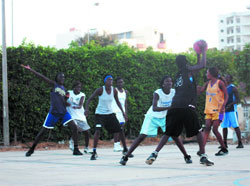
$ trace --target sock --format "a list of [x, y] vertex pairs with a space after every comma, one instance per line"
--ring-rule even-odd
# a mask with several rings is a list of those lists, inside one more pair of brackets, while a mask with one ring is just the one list
[[156, 155], [158, 155], [158, 152], [156, 151], [152, 152]]
[[96, 148], [93, 148], [93, 153], [96, 153]]

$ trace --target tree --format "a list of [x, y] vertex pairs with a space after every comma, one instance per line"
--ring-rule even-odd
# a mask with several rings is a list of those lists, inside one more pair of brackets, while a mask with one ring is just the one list
[[111, 35], [105, 33], [101, 36], [98, 35], [98, 33], [92, 34], [88, 34], [88, 33], [83, 36], [85, 37], [80, 37], [75, 40], [76, 43], [77, 41], [78, 46], [82, 46], [85, 45], [91, 41], [95, 41], [95, 43], [100, 45], [102, 46], [113, 45], [115, 44], [115, 40], [113, 39]]

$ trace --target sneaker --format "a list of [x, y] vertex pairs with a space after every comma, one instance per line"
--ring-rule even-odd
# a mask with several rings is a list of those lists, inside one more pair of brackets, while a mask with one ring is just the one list
[[185, 162], [188, 164], [192, 163], [191, 157], [192, 156], [188, 155], [184, 157]]
[[30, 148], [26, 153], [25, 156], [27, 157], [31, 156], [34, 152], [34, 149]]
[[93, 154], [89, 151], [88, 147], [85, 147], [84, 149], [84, 153], [87, 154]]
[[200, 151], [197, 151], [197, 154], [200, 158], [202, 154], [201, 155]]
[[228, 150], [226, 149], [221, 148], [223, 149], [219, 150], [216, 154], [215, 152], [215, 156], [222, 156], [228, 154]]
[[[222, 149], [222, 146], [219, 146], [218, 149]], [[225, 144], [225, 147], [228, 148], [227, 144]]]
[[73, 153], [73, 155], [83, 155], [79, 150], [78, 148], [74, 148]]
[[151, 153], [151, 154], [147, 159], [145, 163], [149, 165], [152, 165], [155, 160], [156, 160], [157, 156], [155, 153]]
[[[123, 150], [122, 154], [125, 156], [127, 154], [128, 150]], [[135, 155], [131, 154], [127, 156], [130, 158], [133, 158], [134, 156]]]
[[93, 152], [91, 157], [90, 160], [96, 160], [98, 156], [96, 152]]
[[120, 147], [120, 142], [116, 142], [115, 144], [114, 142], [114, 150], [112, 151], [117, 152], [121, 152], [123, 150], [121, 146]]
[[200, 164], [207, 165], [205, 166], [210, 166], [214, 165], [214, 161], [213, 163], [212, 161], [208, 159], [206, 154], [202, 154], [200, 160]]
[[74, 143], [72, 139], [70, 139], [69, 142], [69, 149], [73, 151], [74, 151]]
[[240, 142], [236, 148], [244, 148], [243, 144], [241, 143]]
[[122, 165], [126, 165], [127, 161], [128, 161], [128, 157], [123, 156], [120, 161], [119, 163]]

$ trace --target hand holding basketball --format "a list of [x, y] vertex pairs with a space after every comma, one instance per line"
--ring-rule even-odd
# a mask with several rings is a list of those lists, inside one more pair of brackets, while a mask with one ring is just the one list
[[201, 54], [204, 49], [206, 51], [208, 47], [208, 46], [205, 40], [199, 40], [195, 42], [193, 46], [194, 49], [197, 54]]

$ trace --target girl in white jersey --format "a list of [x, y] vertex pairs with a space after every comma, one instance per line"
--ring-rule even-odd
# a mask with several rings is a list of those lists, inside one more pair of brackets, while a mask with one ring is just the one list
[[[86, 118], [84, 114], [84, 110], [83, 106], [85, 99], [85, 94], [82, 92], [81, 91], [82, 85], [80, 81], [76, 81], [73, 85], [73, 90], [70, 90], [68, 91], [69, 97], [67, 101], [67, 110], [76, 124], [79, 132], [83, 132], [85, 136], [85, 145], [84, 152], [87, 153], [89, 152], [88, 148], [89, 142], [89, 130], [90, 128], [87, 122]], [[71, 139], [70, 138], [69, 144], [70, 146], [68, 147], [72, 150], [74, 146], [73, 144], [73, 140]]]
[[[171, 77], [167, 76], [164, 76], [160, 84], [161, 88], [155, 91], [153, 97], [153, 103], [152, 105], [147, 112], [142, 126], [141, 129], [140, 134], [135, 140], [129, 149], [126, 155], [121, 158], [120, 163], [120, 164], [125, 165], [126, 165], [129, 156], [146, 137], [153, 137], [157, 136], [158, 128], [160, 127], [164, 133], [165, 131], [166, 120], [167, 110], [171, 107], [172, 99], [175, 95], [175, 91], [176, 90], [172, 89], [172, 81]], [[184, 147], [181, 141], [178, 137], [173, 137], [177, 145], [183, 154], [185, 159], [186, 163], [192, 163], [191, 156], [189, 156], [186, 152]]]
[[[120, 77], [119, 76], [116, 80], [116, 84], [117, 88], [119, 102], [120, 102], [123, 109], [126, 114], [127, 114], [127, 97], [128, 91], [123, 88], [124, 82], [124, 80]], [[116, 103], [117, 102], [113, 101], [113, 108], [117, 118], [120, 124], [122, 131], [125, 137], [124, 131], [124, 129], [125, 121], [123, 115], [120, 109]], [[119, 136], [120, 135], [116, 134], [114, 136], [114, 152], [118, 152], [123, 150], [122, 149], [120, 145], [120, 141]]]
[[96, 150], [100, 134], [100, 131], [104, 126], [108, 132], [113, 133], [120, 133], [120, 138], [122, 142], [124, 148], [123, 153], [125, 154], [128, 150], [126, 145], [125, 138], [122, 132], [119, 122], [116, 117], [112, 107], [112, 102], [115, 100], [118, 106], [121, 110], [123, 114], [125, 121], [127, 120], [127, 116], [122, 107], [119, 101], [118, 96], [117, 90], [113, 88], [112, 83], [113, 83], [113, 79], [111, 75], [108, 75], [104, 76], [104, 81], [105, 85], [95, 90], [95, 92], [91, 95], [86, 104], [85, 111], [85, 116], [88, 116], [89, 110], [89, 106], [90, 102], [94, 99], [92, 98], [99, 97], [98, 105], [96, 109], [95, 114], [96, 121], [94, 138], [93, 153], [90, 159], [92, 160], [96, 160], [97, 156], [97, 154]]

